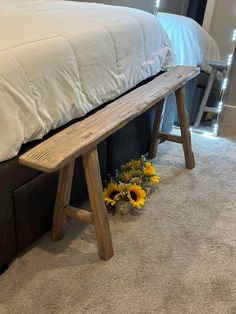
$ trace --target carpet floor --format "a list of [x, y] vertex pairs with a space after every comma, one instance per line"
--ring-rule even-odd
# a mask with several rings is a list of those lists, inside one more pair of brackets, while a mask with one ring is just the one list
[[193, 144], [196, 160], [196, 167], [193, 171], [184, 168], [182, 149], [180, 145], [172, 143], [164, 143], [159, 147], [158, 164], [158, 171], [161, 177], [161, 183], [158, 190], [152, 194], [145, 208], [140, 215], [110, 215], [110, 223], [115, 255], [111, 260], [105, 262], [98, 259], [95, 238], [94, 229], [72, 221], [68, 223], [66, 237], [59, 243], [51, 242], [47, 233], [25, 253], [14, 261], [9, 268], [0, 278], [0, 314], [65, 313], [80, 313], [87, 314], [106, 313], [110, 314], [133, 313], [147, 314], [151, 313], [166, 314], [236, 314], [236, 130], [226, 129], [221, 137], [211, 138], [193, 133]]

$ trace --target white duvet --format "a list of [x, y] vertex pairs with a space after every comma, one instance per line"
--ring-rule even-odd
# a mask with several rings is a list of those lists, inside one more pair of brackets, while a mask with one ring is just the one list
[[206, 60], [210, 59], [213, 60], [220, 60], [220, 55], [219, 48], [215, 41], [198, 23], [191, 19], [187, 17], [168, 13], [163, 13], [159, 12], [157, 16], [158, 21], [159, 21], [167, 33], [171, 42], [175, 58], [175, 65], [200, 66], [202, 70], [208, 73], [212, 70], [206, 63]]
[[159, 72], [163, 66], [169, 66], [172, 62], [172, 55], [168, 38], [157, 20], [150, 14], [134, 9], [101, 5], [93, 3], [83, 3], [63, 1], [7, 1], [0, 0], [0, 162], [16, 156], [22, 144], [32, 140], [41, 138], [50, 130], [58, 127], [73, 119], [84, 115], [99, 105], [115, 98], [145, 79]]

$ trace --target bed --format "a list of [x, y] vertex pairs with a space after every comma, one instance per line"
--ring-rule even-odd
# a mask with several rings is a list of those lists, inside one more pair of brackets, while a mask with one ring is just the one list
[[[8, 0], [0, 0], [0, 162], [0, 269], [50, 227], [54, 200], [57, 174], [47, 175], [19, 165], [18, 156], [37, 143], [71, 123], [85, 116], [140, 84], [160, 73], [162, 68], [173, 65], [173, 56], [171, 46], [167, 35], [153, 15], [130, 8], [108, 6], [94, 3], [83, 3], [64, 1]], [[121, 162], [134, 158], [147, 151], [152, 127], [153, 113], [150, 111], [137, 119], [99, 145], [100, 162], [102, 174], [113, 171]], [[73, 183], [72, 202], [76, 205], [83, 200], [86, 194], [84, 179], [79, 158], [76, 164], [76, 169], [80, 174], [79, 182], [76, 178]]]
[[[214, 39], [196, 22], [192, 19], [184, 16], [168, 13], [158, 12], [157, 17], [158, 20], [167, 33], [171, 43], [174, 55], [174, 61], [175, 65], [198, 66], [201, 68], [201, 74], [196, 79], [189, 82], [186, 87], [186, 99], [187, 109], [189, 113], [190, 120], [190, 124], [194, 124], [198, 110], [208, 80], [208, 76], [212, 68], [207, 65], [206, 60], [220, 60], [220, 55], [219, 48]], [[174, 120], [177, 124], [177, 116], [174, 111], [175, 105], [175, 98], [170, 94], [167, 104], [164, 121], [165, 127], [169, 132], [171, 130]], [[214, 106], [217, 101], [220, 91], [220, 85], [219, 81], [216, 81], [209, 100], [209, 106]]]
[[0, 69], [1, 83], [0, 88], [1, 100], [4, 105], [0, 107], [0, 134], [4, 134], [0, 142], [0, 162], [9, 159], [17, 155], [22, 144], [42, 137], [50, 131], [76, 118], [83, 116], [100, 105], [117, 97], [135, 86], [142, 81], [160, 72], [161, 68], [171, 64], [171, 51], [167, 36], [156, 21], [154, 17], [141, 11], [92, 3], [83, 3], [59, 1], [37, 1], [0, 2]]

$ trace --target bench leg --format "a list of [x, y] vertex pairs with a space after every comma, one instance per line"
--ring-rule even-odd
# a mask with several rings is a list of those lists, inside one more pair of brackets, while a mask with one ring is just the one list
[[163, 118], [163, 111], [165, 99], [164, 99], [155, 105], [155, 119], [154, 121], [152, 133], [150, 146], [149, 157], [151, 159], [155, 158], [157, 154], [157, 151], [159, 142], [158, 137], [160, 130]]
[[83, 162], [85, 173], [88, 191], [90, 203], [91, 208], [94, 222], [98, 248], [100, 258], [106, 260], [110, 259], [113, 255], [113, 249], [110, 231], [108, 216], [107, 210], [103, 198], [103, 194], [101, 178], [99, 162], [97, 150], [96, 148], [83, 155]]
[[187, 111], [185, 105], [185, 100], [184, 87], [181, 87], [175, 92], [176, 96], [177, 107], [178, 113], [179, 121], [181, 132], [182, 143], [185, 157], [186, 168], [191, 169], [195, 168], [195, 163], [194, 156], [192, 151], [191, 142], [191, 135], [189, 129], [189, 119]]
[[60, 170], [59, 175], [57, 190], [56, 200], [54, 210], [52, 233], [51, 237], [53, 241], [57, 241], [61, 240], [64, 236], [65, 232], [66, 218], [66, 214], [64, 210], [67, 205], [68, 207], [70, 200], [71, 188], [72, 184], [74, 169], [74, 161], [69, 164], [65, 166]]

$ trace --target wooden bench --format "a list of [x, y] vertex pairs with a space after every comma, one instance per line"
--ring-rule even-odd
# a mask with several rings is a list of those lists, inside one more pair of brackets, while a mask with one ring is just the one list
[[[156, 112], [152, 135], [150, 151], [150, 158], [155, 157], [157, 148], [158, 140], [163, 139], [183, 144], [186, 164], [186, 167], [191, 169], [195, 166], [194, 159], [191, 147], [191, 141], [189, 129], [188, 115], [185, 108], [184, 99], [184, 84], [199, 73], [198, 68], [186, 67], [174, 67], [146, 84], [119, 98], [97, 112], [81, 121], [72, 125], [46, 140], [22, 155], [19, 159], [20, 163], [44, 172], [54, 172], [59, 170], [59, 175], [52, 230], [52, 240], [58, 241], [63, 238], [65, 231], [66, 217], [68, 216], [95, 225], [95, 229], [98, 247], [99, 255], [102, 259], [107, 260], [113, 256], [113, 249], [110, 231], [107, 211], [104, 203], [97, 148], [97, 144], [155, 105]], [[91, 210], [92, 212], [87, 211], [70, 206], [70, 197], [75, 158], [82, 156]], [[181, 132], [181, 136], [161, 133], [160, 128], [165, 97], [173, 91], [176, 92], [177, 103]]]

